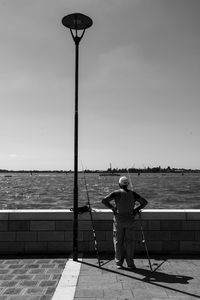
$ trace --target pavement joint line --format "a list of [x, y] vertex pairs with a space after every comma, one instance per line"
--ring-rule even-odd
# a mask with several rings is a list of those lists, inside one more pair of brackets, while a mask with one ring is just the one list
[[57, 286], [54, 294], [52, 300], [73, 300], [74, 298], [75, 293], [79, 275], [80, 273], [82, 258], [78, 258], [80, 259], [77, 261], [72, 261], [74, 260], [70, 258], [67, 262], [63, 271], [59, 282]]

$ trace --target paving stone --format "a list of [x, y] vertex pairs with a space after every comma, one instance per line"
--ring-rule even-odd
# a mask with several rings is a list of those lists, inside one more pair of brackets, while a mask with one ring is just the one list
[[18, 283], [18, 281], [14, 281], [4, 280], [5, 281], [1, 281], [0, 284], [1, 287], [15, 287]]
[[60, 264], [66, 264], [66, 259], [54, 259], [54, 263], [58, 264], [62, 263]]
[[60, 271], [63, 269], [59, 268], [54, 268], [56, 269], [47, 269], [46, 272], [48, 274], [59, 274], [63, 271]]
[[145, 288], [145, 283], [138, 281], [131, 279], [133, 280], [128, 280], [126, 281], [125, 279], [122, 283], [122, 287], [123, 289], [132, 288], [132, 289], [137, 288], [145, 289], [146, 287]]
[[[15, 280], [29, 280], [33, 279], [33, 276], [35, 275], [29, 275], [25, 274], [23, 275], [19, 275], [15, 276]], [[11, 275], [6, 275], [9, 276]]]
[[[60, 274], [55, 274], [52, 276], [52, 280], [59, 280], [61, 276]], [[50, 276], [50, 275], [49, 274], [49, 276]]]
[[92, 298], [92, 297], [96, 298], [99, 297], [103, 298], [104, 294], [103, 295], [103, 290], [101, 289], [93, 289], [95, 288], [90, 289], [78, 288], [75, 293], [75, 297]]
[[49, 294], [53, 295], [55, 291], [55, 287], [48, 287], [45, 294], [48, 295]]
[[[41, 298], [41, 296], [37, 296], [36, 294], [36, 296], [24, 295], [16, 295], [12, 296], [8, 296], [10, 297], [5, 299], [8, 300], [40, 300]], [[0, 299], [1, 300], [1, 297]]]
[[[104, 297], [104, 298], [95, 298], [95, 300], [111, 300], [110, 297], [108, 298], [107, 297]], [[118, 300], [118, 298], [112, 298], [112, 300]], [[80, 300], [81, 298], [78, 298]], [[126, 300], [126, 298], [124, 300]], [[128, 298], [127, 300], [129, 300]], [[76, 299], [76, 298], [75, 299]], [[82, 298], [83, 299], [83, 298]]]
[[22, 269], [15, 269], [17, 270], [13, 270], [12, 269], [11, 274], [27, 274], [25, 273], [29, 270], [27, 269], [28, 270]]
[[[74, 300], [88, 300], [86, 299], [93, 300], [100, 300], [98, 299], [103, 300], [107, 300], [105, 298], [95, 298], [97, 297], [93, 298], [94, 297], [90, 298], [92, 297], [88, 298], [84, 297], [85, 298], [79, 297], [74, 297]], [[119, 300], [116, 298], [115, 298], [113, 299], [112, 300]], [[107, 299], [110, 300], [111, 299]]]
[[38, 264], [25, 264], [24, 267], [24, 269], [36, 269], [40, 267], [40, 265]]
[[[121, 296], [116, 299], [118, 300], [136, 300], [138, 299], [134, 298], [134, 296], [127, 296], [123, 297], [125, 296]], [[143, 298], [142, 300], [144, 300]], [[150, 300], [149, 298], [148, 300]], [[163, 298], [162, 300], [164, 300]], [[156, 300], [157, 300], [157, 299], [156, 298]]]
[[37, 263], [37, 259], [33, 259], [29, 258], [30, 259], [21, 259], [20, 261], [24, 264], [32, 264]]
[[10, 273], [10, 270], [8, 269], [0, 269], [0, 274], [6, 274]]
[[44, 274], [46, 271], [46, 269], [30, 269], [32, 270], [28, 270], [28, 274]]
[[5, 290], [5, 288], [0, 288], [0, 294], [2, 294]]
[[33, 294], [44, 295], [45, 291], [45, 289], [40, 287], [34, 287], [32, 288], [27, 288], [24, 293], [25, 294], [29, 294], [27, 295]]
[[0, 275], [0, 281], [3, 280], [12, 280], [17, 277], [13, 274], [7, 274], [9, 275], [4, 274], [6, 275]]
[[8, 266], [10, 270], [11, 269], [19, 269], [23, 267], [23, 264], [18, 264], [12, 265], [12, 264]]
[[61, 277], [60, 276], [59, 274], [57, 278], [54, 278], [54, 275], [53, 277], [49, 274], [36, 274], [38, 275], [34, 275], [33, 280], [38, 280], [36, 281], [40, 280], [38, 281], [43, 280], [49, 280], [53, 279], [57, 280]]
[[0, 265], [0, 269], [8, 268], [7, 267], [7, 265], [2, 263]]
[[21, 263], [21, 259], [9, 259], [11, 260], [7, 259], [6, 261], [6, 259], [1, 262], [6, 265], [13, 264], [20, 264]]
[[[102, 276], [97, 276], [93, 275], [92, 277], [88, 276], [79, 276], [78, 283], [79, 286], [81, 286], [85, 284], [95, 284], [97, 283], [99, 285], [106, 284], [117, 283], [117, 279], [116, 277], [108, 276], [109, 277], [105, 276], [105, 278], [101, 275]], [[119, 283], [120, 285], [120, 282]]]
[[57, 266], [57, 268], [62, 268], [63, 269], [65, 267], [66, 263], [59, 263]]
[[133, 297], [133, 295], [130, 289], [117, 289], [110, 288], [106, 289], [103, 289], [104, 295], [106, 297], [110, 297], [111, 300], [114, 297], [124, 297], [124, 299], [128, 298]]
[[41, 259], [34, 261], [39, 264], [48, 264], [52, 262], [53, 260], [56, 264], [55, 260], [49, 259]]
[[25, 281], [21, 281], [19, 284], [19, 286], [28, 287], [33, 287], [37, 285], [38, 285], [39, 281], [29, 280], [23, 280]]
[[43, 264], [42, 263], [41, 268], [47, 268], [45, 269], [49, 268], [47, 269], [51, 268], [53, 269], [54, 267], [55, 269], [56, 264]]
[[3, 294], [6, 294], [10, 295], [15, 294], [19, 295], [22, 291], [22, 288], [7, 288], [4, 292]]
[[44, 280], [40, 282], [39, 286], [44, 287], [52, 286], [56, 286], [57, 282], [56, 280]]

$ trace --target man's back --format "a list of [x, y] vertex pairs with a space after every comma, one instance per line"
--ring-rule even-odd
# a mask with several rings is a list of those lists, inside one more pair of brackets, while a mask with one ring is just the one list
[[119, 189], [115, 191], [113, 192], [113, 196], [116, 206], [118, 215], [119, 214], [132, 214], [135, 206], [136, 198], [134, 194], [131, 190], [130, 190]]

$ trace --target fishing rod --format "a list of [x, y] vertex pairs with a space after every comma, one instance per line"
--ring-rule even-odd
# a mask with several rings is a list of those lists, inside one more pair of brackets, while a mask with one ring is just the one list
[[[92, 231], [93, 235], [94, 245], [97, 257], [99, 267], [101, 267], [101, 262], [99, 254], [98, 245], [97, 241], [95, 228], [94, 223], [92, 212], [92, 210], [90, 202], [89, 192], [87, 187], [87, 183], [84, 169], [83, 171], [84, 177], [84, 181], [86, 190], [87, 198], [88, 212], [90, 213], [90, 217], [92, 226]], [[83, 170], [83, 167], [82, 168]]]
[[[141, 217], [141, 213], [143, 212], [139, 211], [138, 216], [139, 214], [140, 229], [142, 237], [142, 239], [139, 243], [143, 244], [144, 245], [147, 256], [148, 261], [151, 272], [153, 272], [152, 263], [151, 265], [151, 260], [150, 258], [148, 249], [145, 237], [142, 225]], [[131, 186], [131, 190], [133, 191], [133, 186], [129, 171], [127, 168], [127, 172], [129, 177], [129, 181]]]
[[150, 258], [148, 249], [146, 241], [144, 234], [144, 233], [141, 220], [141, 212], [139, 212], [140, 229], [141, 230], [142, 240], [139, 242], [144, 245], [146, 252], [149, 265], [151, 272], [153, 272], [153, 270]]

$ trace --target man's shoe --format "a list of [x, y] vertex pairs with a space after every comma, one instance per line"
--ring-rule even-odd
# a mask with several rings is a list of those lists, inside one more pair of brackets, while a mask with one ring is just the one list
[[134, 265], [130, 265], [132, 266], [127, 266], [127, 269], [132, 270], [136, 269], [136, 266]]
[[124, 266], [120, 265], [115, 266], [118, 268], [116, 269], [123, 269], [123, 267]]

